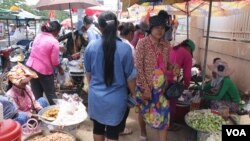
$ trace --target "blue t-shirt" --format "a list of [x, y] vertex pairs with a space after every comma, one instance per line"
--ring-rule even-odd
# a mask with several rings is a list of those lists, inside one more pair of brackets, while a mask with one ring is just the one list
[[116, 41], [116, 49], [114, 59], [114, 77], [113, 82], [111, 86], [107, 87], [104, 81], [104, 56], [103, 52], [102, 39], [100, 39], [90, 42], [85, 51], [84, 59], [84, 63], [87, 74], [88, 72], [91, 76], [89, 87], [88, 112], [90, 117], [100, 123], [107, 125], [114, 126], [118, 125], [121, 121], [123, 117], [127, 107], [128, 92], [127, 89], [127, 80], [135, 79], [136, 75], [136, 70], [134, 66], [133, 58], [131, 49], [129, 45], [119, 40]]
[[96, 40], [101, 38], [101, 33], [97, 27], [94, 27], [96, 26], [92, 24], [87, 31], [88, 38], [89, 42], [93, 40]]

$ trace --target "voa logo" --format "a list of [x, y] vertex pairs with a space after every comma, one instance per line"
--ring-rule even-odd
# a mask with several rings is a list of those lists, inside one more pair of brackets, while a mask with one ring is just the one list
[[246, 136], [246, 133], [244, 129], [226, 129], [227, 135], [230, 136]]

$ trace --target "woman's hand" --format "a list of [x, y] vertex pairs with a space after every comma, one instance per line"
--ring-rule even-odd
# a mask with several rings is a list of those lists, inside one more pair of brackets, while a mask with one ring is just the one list
[[58, 70], [60, 75], [64, 75], [64, 71], [62, 67], [60, 66], [59, 65]]
[[151, 92], [150, 90], [144, 90], [142, 97], [144, 100], [150, 100], [151, 98], [152, 93]]
[[72, 55], [71, 54], [71, 58], [74, 60], [76, 60], [80, 58], [80, 53], [76, 53]]
[[62, 46], [60, 46], [59, 50], [61, 51], [59, 52], [65, 53], [66, 52], [66, 48]]

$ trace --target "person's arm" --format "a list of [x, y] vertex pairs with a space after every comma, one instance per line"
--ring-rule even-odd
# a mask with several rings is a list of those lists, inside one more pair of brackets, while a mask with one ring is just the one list
[[60, 64], [59, 57], [59, 43], [58, 42], [53, 44], [52, 43], [51, 52], [51, 57], [50, 55], [51, 59], [50, 57], [51, 63], [54, 67], [56, 67]]
[[58, 42], [53, 44], [52, 45], [51, 54], [51, 58], [50, 58], [52, 66], [55, 67], [57, 67], [60, 74], [63, 75], [64, 73], [64, 71], [61, 66], [59, 58], [59, 51], [60, 53], [59, 48], [59, 43]]
[[88, 83], [90, 83], [91, 77], [91, 58], [90, 49], [92, 45], [93, 42], [90, 42], [86, 48], [84, 54], [83, 58], [84, 56], [84, 67], [86, 72], [86, 76], [88, 81]]
[[223, 82], [222, 86], [221, 86], [219, 91], [218, 94], [214, 95], [205, 95], [204, 98], [208, 100], [221, 100], [229, 90], [230, 86], [232, 86], [228, 83], [227, 79], [226, 81], [224, 77], [222, 84]]
[[151, 89], [148, 83], [147, 84], [146, 75], [144, 71], [146, 69], [144, 68], [145, 64], [144, 65], [145, 61], [144, 62], [145, 54], [145, 50], [146, 50], [144, 45], [142, 41], [144, 40], [139, 40], [136, 48], [135, 62], [138, 74], [138, 77], [137, 78], [139, 82], [139, 84], [142, 89], [144, 98], [146, 99], [150, 99], [151, 93]]
[[237, 87], [229, 77], [225, 78], [226, 80], [227, 82], [228, 80], [229, 87], [228, 94], [230, 95], [231, 99], [231, 101], [239, 104], [241, 99], [240, 96], [240, 95], [239, 91]]
[[136, 94], [136, 90], [135, 92], [136, 86], [136, 79], [135, 81], [137, 73], [135, 67], [132, 53], [132, 49], [131, 49], [128, 44], [127, 46], [128, 50], [126, 54], [123, 59], [123, 63], [125, 75], [127, 82], [128, 87], [132, 96], [135, 96]]
[[65, 40], [66, 39], [67, 39], [72, 36], [72, 33], [70, 32], [66, 34], [57, 38], [58, 41], [60, 42]]
[[[206, 92], [210, 91], [212, 87], [211, 85], [211, 81], [210, 81], [206, 83], [205, 82], [203, 90]], [[201, 91], [202, 87], [202, 86], [200, 85], [199, 87]]]
[[184, 85], [186, 89], [189, 87], [191, 78], [191, 73], [192, 63], [192, 59], [191, 55], [188, 55], [186, 56], [184, 61], [185, 61], [183, 68], [184, 81]]
[[137, 43], [139, 39], [139, 35], [138, 31], [135, 31], [134, 34], [133, 38], [131, 42], [132, 45], [136, 48]]
[[25, 88], [31, 99], [35, 109], [34, 110], [38, 111], [42, 109], [43, 108], [35, 99], [35, 97], [32, 91], [30, 86], [27, 85], [26, 88]]

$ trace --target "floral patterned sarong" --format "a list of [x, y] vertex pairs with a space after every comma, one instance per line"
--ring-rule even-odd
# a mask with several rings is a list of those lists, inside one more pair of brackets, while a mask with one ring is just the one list
[[166, 78], [162, 70], [163, 69], [157, 68], [154, 70], [153, 77], [153, 84], [151, 100], [143, 100], [142, 97], [142, 92], [140, 86], [137, 86], [136, 93], [136, 99], [138, 103], [138, 107], [136, 107], [140, 109], [140, 115], [141, 113], [143, 117], [145, 122], [151, 127], [158, 129], [163, 129], [167, 127], [169, 119], [169, 105], [168, 101], [165, 97], [163, 93], [163, 90], [166, 84], [165, 83]]

